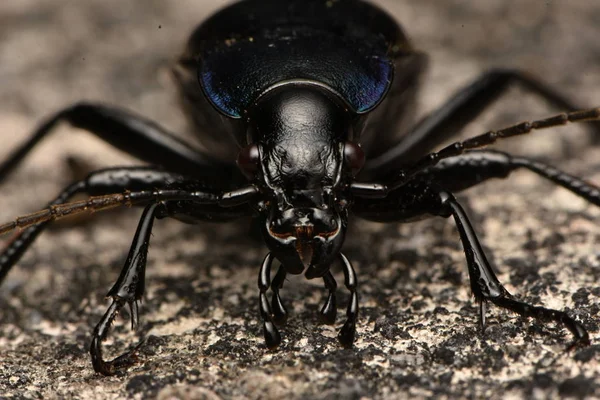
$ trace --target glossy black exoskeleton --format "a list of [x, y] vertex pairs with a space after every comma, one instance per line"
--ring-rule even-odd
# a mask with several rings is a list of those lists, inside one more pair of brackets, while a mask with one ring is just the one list
[[[358, 312], [357, 278], [350, 262], [341, 252], [349, 215], [385, 222], [405, 222], [430, 216], [454, 217], [465, 252], [473, 293], [479, 303], [481, 328], [485, 328], [485, 306], [487, 302], [537, 320], [559, 322], [573, 333], [576, 346], [590, 343], [586, 329], [566, 313], [521, 302], [510, 295], [495, 276], [464, 211], [452, 194], [491, 178], [504, 178], [517, 168], [529, 169], [599, 206], [600, 189], [543, 163], [495, 151], [477, 149], [501, 139], [571, 122], [600, 120], [600, 109], [578, 111], [566, 98], [533, 78], [513, 70], [488, 71], [413, 128], [408, 129], [419, 77], [427, 62], [424, 54], [414, 49], [397, 23], [377, 7], [359, 0], [244, 0], [221, 10], [197, 28], [173, 71], [181, 92], [183, 106], [199, 133], [203, 151], [199, 152], [153, 122], [114, 107], [88, 103], [78, 103], [51, 116], [0, 168], [0, 180], [6, 177], [41, 139], [62, 121], [89, 131], [152, 166], [102, 169], [66, 188], [47, 208], [0, 226], [0, 233], [23, 228], [0, 256], [0, 281], [50, 221], [80, 212], [133, 204], [145, 207], [122, 273], [108, 295], [114, 301], [94, 330], [90, 351], [95, 371], [109, 376], [135, 362], [135, 348], [111, 361], [103, 361], [101, 345], [118, 311], [127, 304], [131, 309], [132, 327], [138, 324], [137, 302], [143, 297], [146, 259], [154, 218], [173, 217], [189, 223], [210, 220], [225, 221], [252, 215], [258, 220], [269, 251], [258, 276], [260, 310], [267, 347], [276, 347], [281, 341], [276, 325], [286, 322], [287, 314], [279, 293], [287, 274], [303, 274], [309, 279], [321, 278], [330, 292], [320, 314], [326, 323], [336, 322], [336, 283], [329, 266], [339, 259], [351, 295], [339, 340], [344, 347], [352, 346]], [[428, 154], [439, 143], [457, 133], [499, 97], [511, 84], [518, 84], [567, 112], [547, 119], [523, 123], [481, 135]], [[78, 192], [92, 196], [87, 200], [67, 203]], [[274, 260], [282, 263], [272, 280], [270, 271]], [[274, 292], [271, 301], [266, 297], [269, 287]]]

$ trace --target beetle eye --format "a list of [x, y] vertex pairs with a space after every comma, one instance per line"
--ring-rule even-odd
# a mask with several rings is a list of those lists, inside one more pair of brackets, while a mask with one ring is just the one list
[[363, 151], [359, 145], [351, 141], [347, 141], [344, 146], [344, 157], [346, 162], [352, 171], [353, 176], [357, 175], [360, 170], [362, 169], [365, 163], [365, 155]]
[[245, 176], [250, 179], [254, 178], [259, 167], [260, 156], [258, 146], [255, 144], [250, 144], [240, 150], [237, 160], [237, 164], [240, 169]]

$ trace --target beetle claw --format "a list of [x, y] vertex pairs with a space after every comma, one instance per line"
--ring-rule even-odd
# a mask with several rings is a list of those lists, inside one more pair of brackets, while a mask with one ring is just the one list
[[[140, 341], [133, 349], [122, 354], [110, 361], [104, 361], [102, 354], [102, 342], [108, 334], [108, 331], [118, 312], [124, 304], [123, 300], [116, 297], [111, 305], [95, 328], [90, 347], [90, 352], [92, 359], [92, 363], [95, 371], [108, 376], [113, 375], [119, 370], [128, 368], [137, 362], [138, 358], [136, 354], [140, 348], [145, 342], [144, 340]], [[137, 301], [128, 302], [131, 312], [132, 326], [137, 327], [138, 317]]]
[[131, 350], [117, 357], [111, 361], [104, 363], [110, 365], [113, 370], [126, 369], [130, 367], [139, 362], [139, 358], [137, 354], [138, 351], [145, 342], [146, 341], [142, 340]]

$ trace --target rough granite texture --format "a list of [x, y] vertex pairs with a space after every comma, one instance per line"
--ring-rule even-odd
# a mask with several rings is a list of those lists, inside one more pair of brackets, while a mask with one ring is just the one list
[[[0, 287], [0, 398], [29, 399], [171, 399], [268, 398], [303, 399], [474, 398], [600, 398], [599, 284], [600, 280], [600, 209], [529, 173], [520, 172], [503, 181], [492, 181], [458, 196], [465, 205], [502, 282], [522, 300], [566, 310], [590, 330], [592, 346], [569, 353], [564, 351], [572, 336], [555, 324], [541, 325], [490, 306], [488, 331], [482, 337], [477, 324], [477, 307], [470, 295], [464, 255], [452, 220], [435, 219], [407, 225], [353, 222], [344, 250], [357, 269], [360, 286], [360, 317], [355, 349], [339, 348], [334, 327], [318, 325], [317, 314], [326, 294], [321, 283], [291, 276], [282, 293], [291, 314], [278, 352], [265, 350], [258, 318], [257, 269], [267, 249], [248, 235], [248, 220], [236, 224], [189, 226], [171, 220], [156, 222], [150, 251], [140, 331], [133, 335], [125, 318], [119, 318], [107, 346], [113, 355], [145, 336], [140, 364], [111, 378], [94, 374], [88, 353], [91, 331], [109, 304], [104, 297], [122, 267], [140, 213], [139, 209], [109, 212], [57, 224], [39, 239]], [[223, 2], [202, 0], [85, 0], [1, 0], [0, 5], [0, 158], [4, 158], [45, 116], [80, 99], [97, 100], [136, 110], [185, 136], [185, 126], [167, 70], [194, 26]], [[589, 0], [550, 1], [528, 0], [430, 0], [410, 1], [389, 0], [382, 3], [405, 27], [419, 47], [431, 55], [431, 67], [424, 82], [419, 115], [429, 112], [488, 67], [514, 67], [532, 72], [585, 106], [600, 105], [600, 2]], [[137, 163], [91, 136], [65, 126], [48, 139], [1, 186], [0, 221], [38, 209], [79, 174], [94, 168]], [[600, 185], [600, 147], [591, 145], [588, 131], [577, 125], [512, 140], [501, 148], [546, 160]], [[466, 136], [557, 112], [532, 96], [515, 89], [464, 131]], [[339, 328], [348, 296], [344, 288], [339, 289]]]

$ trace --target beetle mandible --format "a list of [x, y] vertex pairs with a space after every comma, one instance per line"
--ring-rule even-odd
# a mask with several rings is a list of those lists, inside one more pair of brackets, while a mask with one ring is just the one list
[[[600, 189], [546, 164], [496, 151], [479, 149], [498, 140], [572, 122], [600, 120], [600, 108], [579, 111], [569, 100], [538, 80], [516, 70], [490, 70], [453, 96], [447, 103], [411, 129], [404, 129], [404, 122], [410, 118], [420, 76], [426, 65], [426, 56], [414, 48], [398, 24], [381, 9], [361, 0], [330, 1], [318, 0], [246, 0], [228, 6], [201, 24], [193, 33], [184, 52], [172, 70], [181, 91], [182, 105], [196, 128], [206, 152], [198, 152], [155, 123], [125, 110], [94, 103], [78, 103], [51, 116], [0, 167], [0, 180], [6, 177], [41, 139], [62, 121], [91, 132], [152, 166], [101, 169], [64, 189], [45, 209], [0, 226], [0, 232], [23, 228], [0, 256], [0, 282], [50, 221], [85, 211], [96, 211], [123, 205], [143, 206], [144, 210], [122, 272], [108, 294], [113, 302], [94, 330], [90, 350], [94, 370], [107, 376], [134, 364], [137, 347], [108, 362], [102, 358], [102, 344], [119, 309], [128, 304], [133, 326], [138, 324], [137, 304], [143, 296], [146, 258], [154, 219], [170, 217], [189, 222], [256, 217], [269, 252], [262, 263], [258, 279], [260, 312], [267, 347], [276, 348], [281, 340], [277, 327], [286, 321], [287, 313], [279, 293], [287, 274], [304, 274], [307, 279], [321, 278], [329, 292], [320, 314], [326, 323], [336, 322], [336, 283], [329, 266], [339, 259], [350, 296], [345, 322], [337, 335], [342, 346], [351, 347], [355, 337], [358, 312], [357, 278], [351, 263], [341, 251], [350, 214], [380, 222], [406, 222], [430, 216], [453, 217], [465, 250], [472, 291], [479, 304], [480, 326], [484, 329], [487, 302], [525, 316], [563, 324], [575, 336], [572, 346], [589, 344], [587, 329], [564, 312], [524, 303], [514, 298], [496, 278], [466, 214], [452, 194], [492, 178], [504, 178], [517, 169], [525, 168], [600, 206]], [[567, 113], [490, 132], [428, 153], [444, 140], [460, 131], [514, 83], [522, 86]], [[79, 192], [90, 196], [88, 200], [67, 202]], [[271, 270], [275, 259], [282, 264], [272, 279]], [[269, 289], [274, 293], [270, 302], [266, 295]]]

